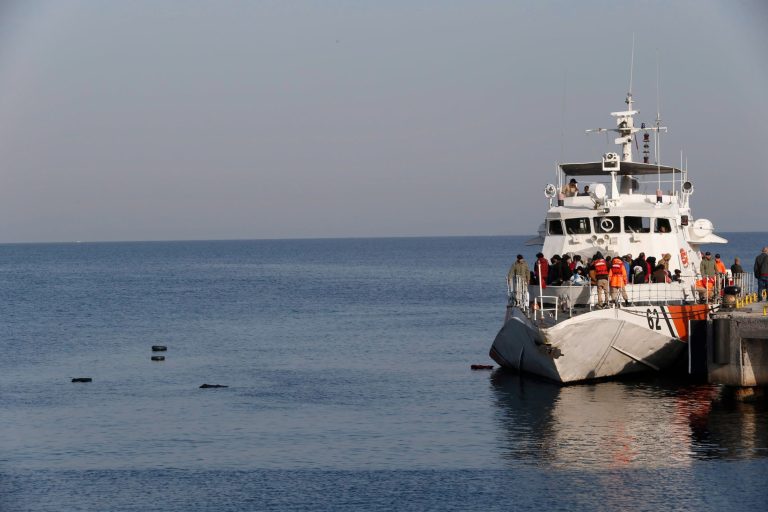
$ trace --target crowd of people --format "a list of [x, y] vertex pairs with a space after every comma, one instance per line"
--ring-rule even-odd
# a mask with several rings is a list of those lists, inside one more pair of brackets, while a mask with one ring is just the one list
[[[585, 261], [581, 255], [555, 255], [548, 259], [541, 253], [537, 253], [532, 270], [522, 255], [518, 255], [508, 274], [509, 283], [516, 277], [526, 280], [531, 284], [545, 286], [579, 285], [590, 284], [597, 287], [598, 304], [600, 308], [607, 305], [609, 295], [617, 305], [619, 295], [628, 304], [627, 294], [625, 288], [627, 284], [662, 283], [682, 282], [681, 270], [670, 271], [671, 254], [667, 253], [663, 254], [658, 258], [646, 255], [642, 252], [634, 259], [630, 253], [624, 256], [605, 256], [599, 251]], [[715, 254], [713, 260], [711, 252], [706, 251], [699, 266], [695, 287], [703, 299], [710, 298], [716, 291], [717, 276], [723, 276], [727, 273], [726, 267], [719, 254]], [[759, 289], [761, 295], [764, 288], [768, 294], [768, 246], [755, 261], [755, 275], [758, 279]], [[734, 264], [730, 267], [732, 275], [738, 275], [744, 272], [739, 258], [735, 258]]]

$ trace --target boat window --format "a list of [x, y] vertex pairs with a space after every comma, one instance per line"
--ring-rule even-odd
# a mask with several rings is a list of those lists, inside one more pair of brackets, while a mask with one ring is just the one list
[[655, 232], [660, 233], [671, 233], [671, 226], [670, 219], [662, 218], [656, 218], [655, 221]]
[[550, 220], [548, 223], [548, 233], [551, 235], [564, 235], [562, 224], [560, 220]]
[[624, 231], [628, 233], [650, 233], [651, 220], [650, 218], [642, 217], [626, 216], [624, 219]]
[[594, 218], [594, 231], [597, 233], [620, 233], [620, 217], [616, 216], [606, 216], [604, 217], [598, 217]]
[[590, 234], [589, 218], [571, 218], [564, 221], [567, 234]]

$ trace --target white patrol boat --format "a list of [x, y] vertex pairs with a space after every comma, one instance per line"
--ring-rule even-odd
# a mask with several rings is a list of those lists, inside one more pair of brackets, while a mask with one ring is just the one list
[[[693, 219], [689, 202], [694, 190], [686, 170], [649, 162], [650, 135], [655, 135], [657, 153], [659, 133], [666, 130], [660, 123], [658, 115], [654, 126], [635, 127], [631, 91], [626, 98], [627, 110], [611, 113], [617, 123], [617, 128], [589, 130], [595, 132], [617, 132], [615, 143], [621, 147], [621, 156], [612, 152], [604, 154], [599, 162], [560, 164], [557, 173], [557, 184], [548, 184], [544, 191], [550, 205], [538, 237], [528, 241], [527, 245], [541, 245], [545, 258], [563, 254], [580, 255], [585, 263], [598, 252], [611, 264], [611, 257], [631, 254], [634, 259], [642, 252], [661, 261], [662, 255], [669, 254], [668, 267], [670, 272], [681, 270], [680, 282], [626, 284], [628, 303], [604, 305], [599, 303], [595, 284], [547, 286], [524, 277], [509, 279], [509, 300], [504, 324], [493, 342], [489, 355], [503, 367], [534, 374], [562, 383], [608, 378], [640, 371], [661, 370], [673, 364], [687, 348], [689, 320], [707, 318], [708, 313], [718, 306], [723, 287], [734, 282], [700, 280], [698, 275], [701, 259], [699, 248], [702, 244], [718, 244], [728, 242], [714, 233], [713, 225], [708, 219]], [[643, 163], [632, 161], [632, 143], [638, 133], [642, 133]], [[580, 184], [589, 183], [589, 194], [565, 195], [570, 182], [577, 178]], [[739, 283], [740, 276], [727, 276]]]

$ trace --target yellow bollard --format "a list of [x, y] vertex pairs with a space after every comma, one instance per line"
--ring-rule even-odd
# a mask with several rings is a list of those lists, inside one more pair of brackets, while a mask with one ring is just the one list
[[742, 307], [742, 303], [741, 299], [737, 299], [735, 305], [735, 306], [737, 309]]
[[768, 306], [764, 306], [763, 309], [763, 316], [768, 316]]
[[751, 302], [751, 295], [746, 295], [744, 301], [745, 299], [745, 305], [749, 305]]

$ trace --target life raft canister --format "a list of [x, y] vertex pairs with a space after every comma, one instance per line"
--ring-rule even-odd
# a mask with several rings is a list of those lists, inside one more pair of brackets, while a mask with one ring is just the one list
[[683, 267], [687, 267], [689, 263], [688, 258], [687, 251], [686, 253], [685, 249], [681, 248], [680, 251], [680, 256]]

